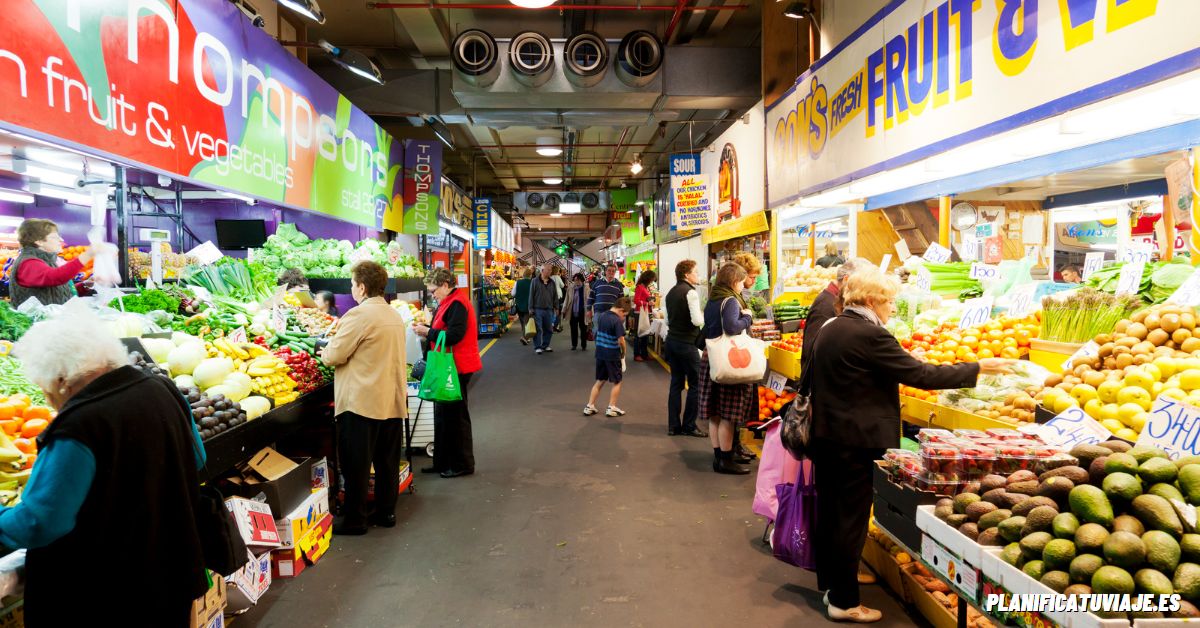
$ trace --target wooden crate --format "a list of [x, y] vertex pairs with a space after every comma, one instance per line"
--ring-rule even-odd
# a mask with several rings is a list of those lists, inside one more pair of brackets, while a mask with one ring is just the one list
[[[913, 577], [907, 570], [901, 570], [901, 578], [907, 591], [905, 599], [912, 603], [934, 628], [957, 628], [957, 616], [935, 599], [930, 592], [926, 591]], [[967, 603], [960, 599], [959, 604]]]
[[909, 601], [907, 590], [901, 576], [901, 567], [891, 555], [875, 539], [868, 537], [865, 544], [862, 557], [864, 561], [876, 574], [880, 582], [887, 586], [903, 601]]

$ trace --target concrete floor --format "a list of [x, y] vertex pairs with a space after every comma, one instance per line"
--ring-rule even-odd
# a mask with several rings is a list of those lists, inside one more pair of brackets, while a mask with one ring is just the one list
[[[330, 553], [295, 579], [276, 581], [259, 605], [233, 623], [238, 627], [541, 626], [789, 626], [827, 623], [813, 574], [780, 563], [759, 541], [765, 522], [750, 511], [755, 476], [720, 476], [711, 471], [712, 452], [707, 439], [667, 436], [664, 414], [668, 375], [658, 363], [630, 363], [620, 404], [629, 414], [620, 419], [580, 415], [595, 372], [593, 355], [569, 351], [569, 335], [555, 335], [553, 353], [537, 356], [511, 333], [498, 340], [484, 357], [484, 371], [470, 390], [477, 466], [475, 476], [448, 480], [417, 474], [417, 493], [400, 497], [396, 529], [374, 529], [364, 537], [335, 537]], [[917, 623], [880, 585], [864, 587], [864, 603], [885, 611], [884, 626], [911, 626]], [[414, 466], [425, 466], [429, 459], [417, 457]], [[597, 406], [606, 406], [607, 388]]]

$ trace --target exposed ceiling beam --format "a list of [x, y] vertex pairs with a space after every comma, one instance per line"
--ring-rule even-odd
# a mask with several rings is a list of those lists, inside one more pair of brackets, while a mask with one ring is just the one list
[[598, 11], [637, 12], [658, 11], [678, 13], [689, 12], [724, 11], [739, 11], [752, 8], [746, 4], [715, 6], [695, 5], [687, 6], [687, 0], [681, 0], [675, 5], [647, 5], [579, 4], [558, 4], [537, 8], [526, 8], [507, 3], [479, 3], [427, 2], [368, 2], [366, 7], [374, 9], [411, 10], [505, 10], [528, 11]]

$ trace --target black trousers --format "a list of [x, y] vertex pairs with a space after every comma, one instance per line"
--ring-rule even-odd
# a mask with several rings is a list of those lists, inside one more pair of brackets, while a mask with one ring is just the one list
[[[668, 338], [664, 344], [664, 356], [670, 368], [670, 382], [668, 402], [668, 426], [670, 430], [693, 431], [697, 429], [700, 359], [700, 352], [694, 344]], [[686, 403], [681, 403], [685, 381], [687, 386]]]
[[840, 444], [817, 439], [808, 449], [813, 462], [818, 496], [816, 542], [816, 554], [818, 589], [828, 591], [830, 604], [841, 609], [849, 609], [860, 605], [859, 586], [857, 580], [858, 567], [867, 534], [873, 495], [872, 480], [874, 461], [883, 455], [884, 449], [848, 447]]
[[526, 325], [533, 315], [529, 312], [524, 312], [518, 311], [517, 314], [520, 327], [518, 335], [519, 338], [525, 338], [525, 329]]
[[454, 402], [434, 402], [434, 447], [433, 468], [439, 472], [448, 470], [457, 471], [473, 471], [475, 467], [471, 421], [468, 406], [468, 391], [472, 373], [460, 373], [459, 377], [462, 399]]
[[571, 336], [571, 342], [572, 348], [579, 347], [586, 349], [588, 337], [586, 318], [584, 314], [577, 315], [572, 313], [569, 318], [569, 324]]
[[404, 432], [402, 419], [375, 420], [348, 412], [338, 415], [339, 459], [344, 480], [344, 515], [346, 524], [350, 526], [365, 525], [369, 514], [365, 508], [372, 464], [375, 472], [374, 498], [376, 515], [382, 516], [394, 513], [398, 497], [399, 481], [399, 467], [403, 452]]

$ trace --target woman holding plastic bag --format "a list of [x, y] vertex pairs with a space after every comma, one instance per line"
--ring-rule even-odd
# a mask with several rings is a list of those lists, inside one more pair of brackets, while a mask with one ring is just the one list
[[38, 219], [26, 219], [19, 227], [17, 233], [21, 251], [11, 267], [10, 296], [14, 307], [19, 307], [30, 298], [35, 298], [43, 305], [62, 305], [78, 294], [74, 280], [95, 257], [93, 249], [89, 248], [74, 259], [59, 266], [59, 257], [64, 248], [64, 240], [60, 234], [57, 224], [50, 220]]
[[425, 278], [427, 289], [439, 304], [431, 326], [419, 325], [414, 328], [417, 334], [428, 338], [430, 349], [427, 359], [426, 378], [438, 377], [442, 387], [447, 386], [449, 378], [435, 368], [435, 362], [444, 362], [444, 357], [434, 355], [448, 349], [453, 357], [460, 399], [443, 401], [438, 399], [453, 399], [453, 394], [443, 395], [432, 389], [428, 391], [434, 399], [434, 454], [432, 466], [422, 469], [422, 473], [438, 473], [444, 479], [474, 474], [475, 465], [471, 421], [468, 406], [468, 390], [471, 376], [481, 369], [476, 316], [468, 292], [457, 287], [457, 276], [446, 268], [437, 268], [430, 271]]

